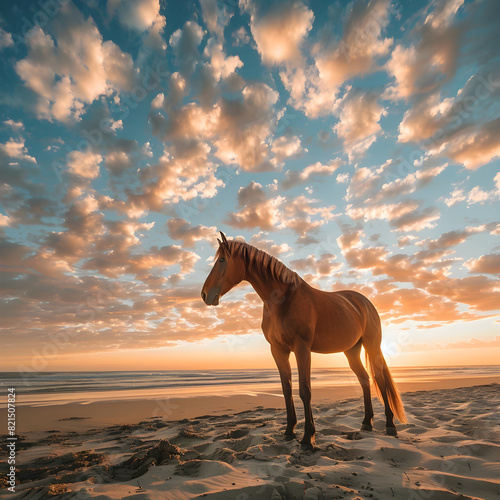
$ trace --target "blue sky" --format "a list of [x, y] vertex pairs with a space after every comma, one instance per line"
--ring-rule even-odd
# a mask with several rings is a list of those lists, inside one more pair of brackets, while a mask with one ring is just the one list
[[[380, 311], [385, 331], [385, 349], [393, 364], [492, 364], [499, 354], [500, 192], [500, 84], [498, 6], [493, 0], [398, 2], [383, 0], [326, 3], [295, 1], [272, 2], [205, 0], [195, 3], [118, 0], [81, 2], [44, 0], [0, 6], [1, 91], [0, 96], [0, 226], [3, 345], [9, 350], [8, 368], [89, 369], [104, 365], [116, 369], [272, 366], [272, 360], [260, 330], [261, 303], [251, 288], [243, 285], [225, 297], [219, 308], [206, 308], [198, 294], [209, 270], [219, 229], [271, 253], [314, 285], [325, 290], [356, 289], [370, 297]], [[323, 367], [344, 362], [339, 358], [317, 358]]]

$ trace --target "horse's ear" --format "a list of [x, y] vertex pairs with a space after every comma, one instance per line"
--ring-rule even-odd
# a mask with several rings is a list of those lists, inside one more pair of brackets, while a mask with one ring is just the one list
[[218, 238], [219, 243], [224, 251], [228, 256], [231, 255], [231, 250], [229, 250], [229, 244], [227, 241], [226, 235], [221, 231], [219, 231], [222, 239], [222, 243]]
[[218, 238], [217, 237], [218, 244], [219, 242], [219, 247], [222, 251], [223, 254], [228, 255], [228, 249], [227, 245], [226, 245]]
[[222, 239], [222, 246], [226, 251], [229, 256], [231, 252], [229, 250], [229, 244], [227, 241], [226, 235], [221, 231], [219, 231]]

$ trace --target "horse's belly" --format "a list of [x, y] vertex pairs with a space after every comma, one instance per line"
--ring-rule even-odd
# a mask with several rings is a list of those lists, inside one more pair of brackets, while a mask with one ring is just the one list
[[326, 354], [342, 352], [346, 351], [352, 348], [358, 341], [350, 342], [321, 343], [313, 342], [311, 349], [312, 352]]
[[344, 328], [342, 331], [332, 326], [329, 328], [316, 328], [311, 349], [313, 352], [322, 353], [328, 353], [343, 352], [353, 347], [362, 336], [362, 332], [360, 328]]

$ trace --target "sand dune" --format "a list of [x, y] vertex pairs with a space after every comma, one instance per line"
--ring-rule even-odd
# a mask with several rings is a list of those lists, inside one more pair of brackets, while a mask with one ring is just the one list
[[92, 429], [85, 432], [52, 432], [35, 439], [28, 435], [20, 445], [17, 494], [13, 495], [2, 488], [2, 496], [19, 499], [57, 498], [134, 499], [178, 499], [203, 498], [216, 500], [373, 498], [380, 499], [434, 499], [463, 498], [500, 499], [500, 385], [492, 384], [473, 387], [405, 393], [404, 400], [409, 423], [399, 426], [399, 438], [384, 436], [383, 407], [377, 402], [375, 406], [376, 417], [373, 433], [358, 431], [363, 416], [359, 398], [316, 405], [314, 411], [317, 428], [315, 452], [302, 451], [297, 441], [285, 442], [282, 437], [285, 419], [284, 410], [259, 407], [230, 415], [204, 416], [172, 422], [151, 418], [138, 424]]

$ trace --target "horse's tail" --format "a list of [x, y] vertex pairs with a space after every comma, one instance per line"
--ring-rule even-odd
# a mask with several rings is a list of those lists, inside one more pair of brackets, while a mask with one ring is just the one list
[[[407, 421], [405, 412], [399, 390], [390, 372], [389, 368], [380, 349], [377, 353], [369, 352], [365, 345], [366, 363], [368, 367], [369, 367], [374, 389], [379, 399], [383, 404], [382, 390], [385, 390], [389, 404], [389, 405], [395, 416], [401, 423], [406, 423]], [[377, 369], [382, 372], [385, 387], [380, 387], [376, 377]]]

